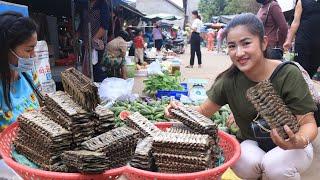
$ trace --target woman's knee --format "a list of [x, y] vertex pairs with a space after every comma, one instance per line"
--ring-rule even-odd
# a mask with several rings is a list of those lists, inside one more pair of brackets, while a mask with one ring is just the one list
[[237, 162], [232, 168], [237, 175], [238, 176], [243, 179], [256, 179], [260, 177], [261, 175], [261, 162], [265, 153], [259, 148], [256, 142], [249, 140], [245, 140], [247, 141], [242, 142], [240, 146], [241, 146], [241, 154], [240, 158]]
[[280, 162], [272, 160], [268, 160], [264, 159], [261, 164], [263, 173], [263, 180], [271, 180], [275, 179], [280, 180], [300, 180], [300, 174], [297, 169], [293, 166], [287, 166]]

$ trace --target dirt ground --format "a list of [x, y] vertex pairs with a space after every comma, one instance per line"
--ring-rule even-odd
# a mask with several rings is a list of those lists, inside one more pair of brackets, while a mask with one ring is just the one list
[[[195, 59], [195, 64], [194, 68], [190, 69], [185, 68], [185, 66], [189, 65], [190, 54], [190, 50], [188, 48], [185, 54], [179, 55], [179, 59], [183, 60], [182, 61], [181, 72], [183, 81], [187, 81], [190, 78], [198, 78], [205, 79], [209, 81], [208, 84], [205, 85], [206, 89], [210, 88], [215, 79], [219, 73], [223, 72], [225, 70], [230, 66], [231, 62], [228, 56], [221, 54], [220, 55], [216, 53], [210, 51], [210, 52], [204, 49], [202, 51], [202, 67], [198, 69], [197, 63], [197, 59]], [[133, 89], [134, 93], [136, 93], [141, 94], [144, 87], [142, 81], [146, 78], [142, 77], [136, 77], [135, 80], [135, 84]]]

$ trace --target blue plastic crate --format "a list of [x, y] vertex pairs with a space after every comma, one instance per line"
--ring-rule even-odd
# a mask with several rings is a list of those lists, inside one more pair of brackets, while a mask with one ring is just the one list
[[173, 96], [176, 98], [174, 99], [180, 100], [182, 94], [183, 95], [188, 96], [188, 87], [187, 83], [181, 83], [181, 86], [185, 87], [183, 88], [185, 89], [181, 91], [175, 90], [158, 90], [155, 97], [160, 98], [164, 96], [170, 97]]

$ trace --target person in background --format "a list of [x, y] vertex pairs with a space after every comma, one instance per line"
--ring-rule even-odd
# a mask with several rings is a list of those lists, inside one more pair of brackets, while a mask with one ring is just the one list
[[294, 46], [295, 55], [294, 60], [300, 64], [308, 73], [312, 78], [317, 71], [317, 70], [320, 65], [320, 1], [312, 0], [298, 0], [296, 5], [293, 23], [292, 23], [286, 40], [283, 46], [284, 50], [288, 50], [291, 48], [293, 40], [295, 36], [295, 48]]
[[223, 41], [224, 26], [222, 26], [219, 30], [217, 34], [217, 51], [219, 54], [222, 49]]
[[195, 56], [196, 53], [197, 55], [198, 63], [198, 67], [201, 68], [202, 61], [201, 60], [201, 49], [200, 45], [201, 43], [200, 30], [203, 24], [201, 20], [201, 18], [198, 12], [198, 11], [194, 10], [196, 11], [192, 11], [192, 15], [193, 21], [191, 28], [192, 32], [190, 41], [191, 47], [191, 51], [190, 64], [185, 68], [193, 68]]
[[158, 23], [156, 23], [155, 22], [154, 27], [152, 31], [152, 34], [154, 42], [155, 47], [157, 50], [157, 52], [160, 52], [161, 50], [163, 39], [162, 35], [162, 31]]
[[127, 79], [127, 70], [125, 64], [125, 58], [128, 47], [128, 42], [130, 41], [130, 37], [128, 33], [125, 31], [120, 31], [118, 34], [120, 35], [114, 39], [107, 44], [106, 50], [102, 63], [108, 77], [116, 77], [120, 78]]
[[271, 59], [282, 59], [283, 55], [283, 48], [282, 48], [286, 38], [288, 30], [288, 26], [285, 19], [284, 15], [277, 1], [275, 0], [255, 0], [259, 3], [262, 4], [257, 14], [259, 18], [263, 23], [265, 30], [265, 34], [268, 38], [269, 44], [268, 42], [268, 47], [266, 53], [267, 57]]
[[[37, 27], [34, 21], [27, 17], [23, 17], [21, 14], [14, 12], [7, 12], [0, 14], [0, 71], [0, 133], [8, 126], [16, 121], [18, 116], [27, 111], [40, 108], [40, 107], [36, 94], [33, 90], [31, 82], [35, 86], [39, 85], [38, 77], [34, 70], [35, 52], [35, 47], [37, 43]], [[19, 179], [11, 169], [0, 160], [0, 179]]]
[[184, 37], [183, 38], [184, 34], [184, 33], [180, 26], [178, 28], [177, 35], [177, 39], [183, 39]]
[[207, 44], [208, 42], [207, 46], [207, 50], [210, 51], [214, 51], [214, 47], [215, 33], [213, 29], [209, 29], [207, 35]]
[[170, 33], [171, 37], [173, 40], [177, 38], [177, 29], [174, 28], [176, 27], [173, 27], [170, 29]]
[[[318, 131], [313, 112], [316, 110], [316, 105], [313, 100], [306, 82], [299, 68], [292, 64], [288, 64], [278, 71], [277, 75], [271, 80], [274, 88], [290, 110], [297, 118], [299, 125], [299, 130], [295, 133], [285, 124], [284, 129], [290, 138], [284, 139], [280, 137], [276, 129], [271, 130], [270, 135], [276, 147], [268, 151], [263, 150], [261, 146], [257, 143], [258, 139], [254, 136], [254, 132], [251, 130], [250, 125], [257, 116], [258, 113], [251, 102], [246, 97], [246, 93], [248, 89], [263, 81], [268, 80], [273, 73], [282, 63], [280, 60], [265, 59], [264, 54], [268, 41], [266, 36], [264, 36], [264, 27], [260, 20], [252, 13], [245, 13], [237, 16], [230, 21], [225, 30], [225, 35], [228, 47], [228, 54], [232, 62], [232, 66], [217, 77], [210, 90], [207, 92], [208, 98], [204, 103], [197, 107], [195, 107], [197, 111], [206, 116], [210, 117], [224, 105], [229, 104], [234, 116], [235, 121], [240, 129], [242, 141], [240, 145], [241, 151], [240, 159], [231, 167], [235, 174], [242, 179], [253, 180], [253, 179], [274, 180], [298, 180], [302, 178], [299, 176], [309, 168], [313, 160], [313, 146], [311, 143], [317, 135]], [[180, 104], [174, 101], [165, 109], [166, 117], [172, 117], [171, 112], [172, 108], [179, 108]]]
[[143, 38], [143, 34], [142, 30], [137, 30], [136, 35], [134, 39], [135, 51], [135, 62], [139, 64], [139, 65], [144, 64], [144, 43], [145, 43]]
[[[109, 28], [110, 20], [110, 14], [108, 6], [105, 0], [90, 0], [89, 5], [89, 11], [86, 3], [82, 3], [81, 14], [81, 22], [79, 27], [80, 37], [84, 42], [84, 48], [85, 54], [84, 52], [83, 67], [83, 72], [86, 76], [90, 77], [90, 64], [88, 63], [93, 63], [93, 74], [95, 82], [100, 82], [104, 80], [106, 76], [102, 69], [101, 62], [104, 52], [106, 40], [106, 35]], [[92, 52], [97, 51], [97, 57], [96, 62], [90, 61], [89, 52], [89, 43], [91, 43], [93, 49], [91, 49]], [[89, 34], [87, 25], [90, 21], [91, 27], [92, 42], [89, 42], [88, 34]]]

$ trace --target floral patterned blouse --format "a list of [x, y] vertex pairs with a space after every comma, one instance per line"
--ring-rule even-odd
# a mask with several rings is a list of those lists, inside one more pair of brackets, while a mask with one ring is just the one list
[[[34, 109], [38, 109], [40, 106], [35, 93], [34, 93], [32, 88], [29, 84], [27, 80], [25, 78], [20, 72], [19, 74], [20, 78], [12, 83], [11, 84], [10, 96], [12, 105], [12, 109], [11, 110], [5, 102], [3, 91], [3, 88], [1, 80], [0, 83], [0, 132], [5, 128], [11, 124], [16, 121], [17, 117], [24, 112], [30, 110]], [[32, 72], [28, 72], [27, 75], [31, 78], [37, 86], [39, 83], [37, 74]]]

